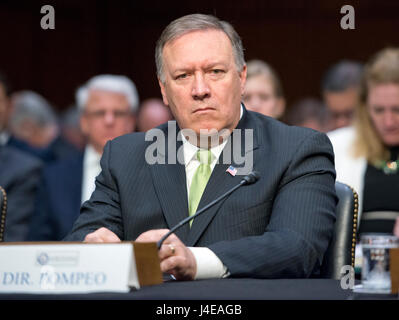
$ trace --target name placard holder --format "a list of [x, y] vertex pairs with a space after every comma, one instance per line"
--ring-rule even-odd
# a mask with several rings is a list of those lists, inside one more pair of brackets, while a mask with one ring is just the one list
[[391, 248], [390, 251], [390, 266], [391, 286], [391, 293], [394, 294], [398, 294], [399, 292], [399, 248]]
[[142, 286], [158, 284], [162, 283], [162, 274], [160, 268], [156, 243], [123, 242], [119, 243], [99, 243], [61, 242], [22, 242], [18, 243], [0, 243], [0, 293], [81, 293], [104, 292], [127, 292], [132, 288], [138, 289]]

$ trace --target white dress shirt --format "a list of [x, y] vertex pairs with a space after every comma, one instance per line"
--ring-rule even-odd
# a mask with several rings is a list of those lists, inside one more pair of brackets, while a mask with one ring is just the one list
[[81, 199], [81, 203], [82, 203], [89, 199], [95, 188], [95, 179], [101, 170], [100, 162], [101, 158], [101, 154], [96, 151], [92, 146], [88, 144], [85, 149], [83, 163], [82, 191]]
[[[227, 268], [211, 249], [204, 247], [189, 247], [196, 260], [197, 266], [197, 272], [194, 279], [220, 278], [229, 276]], [[187, 196], [189, 197], [189, 192], [192, 180], [196, 170], [200, 164], [200, 162], [195, 155], [199, 148], [197, 146], [193, 145], [182, 135], [184, 159], [186, 175]], [[210, 165], [212, 172], [227, 142], [227, 138], [223, 143], [210, 149], [210, 150], [214, 157]], [[240, 118], [241, 119], [243, 113], [243, 109], [241, 105]]]

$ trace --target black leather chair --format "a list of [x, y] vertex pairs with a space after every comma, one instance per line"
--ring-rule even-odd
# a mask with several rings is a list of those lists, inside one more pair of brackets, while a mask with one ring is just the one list
[[345, 265], [351, 265], [354, 269], [357, 224], [358, 208], [358, 195], [354, 189], [343, 183], [337, 181], [335, 184], [336, 192], [339, 199], [336, 210], [336, 221], [333, 236], [326, 252], [324, 258], [321, 268], [321, 278], [341, 279], [341, 268]]
[[7, 209], [7, 196], [5, 191], [0, 185], [0, 242], [3, 242], [4, 240], [5, 228], [5, 224]]

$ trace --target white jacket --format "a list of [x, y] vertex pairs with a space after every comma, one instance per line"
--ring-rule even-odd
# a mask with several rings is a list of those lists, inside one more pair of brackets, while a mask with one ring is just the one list
[[345, 127], [327, 133], [332, 143], [335, 155], [335, 165], [337, 176], [336, 180], [345, 183], [350, 186], [353, 187], [358, 194], [359, 201], [358, 220], [358, 228], [360, 223], [362, 211], [363, 197], [364, 177], [367, 165], [365, 157], [354, 158], [352, 154], [354, 147], [355, 131], [354, 127]]

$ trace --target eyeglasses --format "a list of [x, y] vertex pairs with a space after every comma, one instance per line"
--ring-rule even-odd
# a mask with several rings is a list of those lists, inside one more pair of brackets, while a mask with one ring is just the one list
[[114, 111], [98, 110], [95, 111], [88, 112], [84, 112], [86, 116], [94, 119], [101, 119], [105, 118], [106, 114], [109, 112], [111, 112], [112, 113], [114, 118], [117, 119], [123, 119], [131, 115], [131, 112], [129, 111], [122, 111], [118, 110]]

